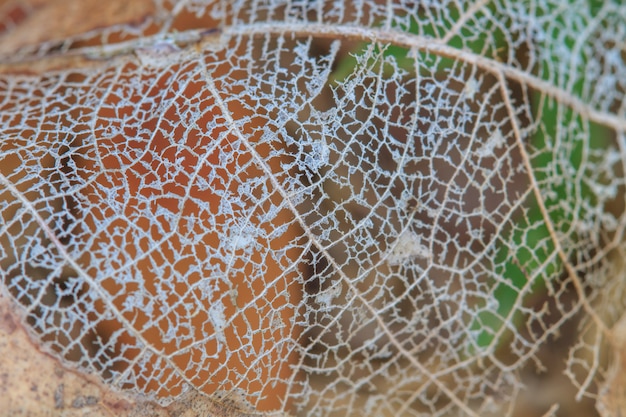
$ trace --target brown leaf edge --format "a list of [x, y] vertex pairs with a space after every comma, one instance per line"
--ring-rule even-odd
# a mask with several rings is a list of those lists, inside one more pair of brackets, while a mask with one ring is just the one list
[[10, 299], [0, 292], [0, 408], [3, 414], [16, 417], [37, 416], [58, 416], [69, 417], [89, 415], [95, 417], [230, 417], [263, 416], [236, 396], [217, 393], [210, 397], [199, 392], [192, 390], [173, 403], [164, 407], [152, 401], [117, 391], [103, 385], [96, 376], [83, 374], [64, 365], [51, 355], [41, 350], [25, 328], [18, 312]]

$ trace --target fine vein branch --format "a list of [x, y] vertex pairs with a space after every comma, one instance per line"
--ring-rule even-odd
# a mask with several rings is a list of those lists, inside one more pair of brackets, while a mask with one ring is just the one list
[[346, 38], [370, 42], [385, 43], [408, 48], [412, 48], [448, 58], [456, 59], [469, 64], [475, 65], [493, 74], [504, 74], [507, 79], [511, 79], [531, 87], [551, 97], [591, 120], [619, 131], [626, 131], [626, 119], [613, 114], [608, 114], [597, 110], [566, 90], [557, 87], [525, 71], [477, 54], [452, 47], [445, 44], [440, 40], [429, 37], [411, 34], [398, 31], [339, 25], [314, 24], [274, 23], [266, 23], [243, 26], [234, 26], [224, 30], [224, 34], [258, 36], [268, 34], [285, 34], [289, 33], [298, 36], [307, 36], [331, 38]]

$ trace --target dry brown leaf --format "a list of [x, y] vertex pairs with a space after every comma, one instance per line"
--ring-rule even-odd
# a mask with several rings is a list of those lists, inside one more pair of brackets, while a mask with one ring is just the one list
[[[624, 404], [622, 323], [614, 326], [626, 308], [621, 262], [626, 249], [626, 45], [626, 5], [593, 0], [473, 1], [412, 2], [368, 0], [357, 2], [244, 0], [240, 2], [191, 0], [94, 1], [0, 1], [0, 268], [2, 303], [2, 409], [13, 415], [39, 415], [282, 416], [543, 416], [579, 413], [588, 417], [595, 406], [607, 415], [620, 415]], [[613, 348], [612, 370], [606, 367], [606, 348]]]

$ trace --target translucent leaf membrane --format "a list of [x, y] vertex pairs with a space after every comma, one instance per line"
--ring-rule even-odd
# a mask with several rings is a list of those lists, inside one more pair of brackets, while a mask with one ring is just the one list
[[82, 25], [31, 30], [64, 10], [57, 2], [2, 3], [0, 102], [0, 264], [3, 290], [35, 343], [66, 367], [95, 376], [108, 387], [177, 410], [204, 397], [225, 415], [389, 416], [508, 415], [592, 415], [597, 410], [620, 411], [621, 397], [605, 387], [605, 376], [619, 384], [620, 356], [610, 352], [622, 339], [611, 329], [624, 312], [623, 268], [626, 54], [621, 35], [626, 25], [626, 8], [618, 4], [526, 2], [425, 3], [381, 2], [139, 2], [127, 10], [114, 1], [102, 16], [88, 14], [90, 1], [75, 6]]

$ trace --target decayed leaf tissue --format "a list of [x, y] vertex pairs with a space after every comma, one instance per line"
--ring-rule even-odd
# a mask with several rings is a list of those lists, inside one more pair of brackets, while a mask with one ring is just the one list
[[626, 6], [619, 1], [584, 0], [364, 1], [58, 0], [3, 0], [0, 9], [0, 415], [203, 416], [617, 416], [626, 414], [626, 263]]

